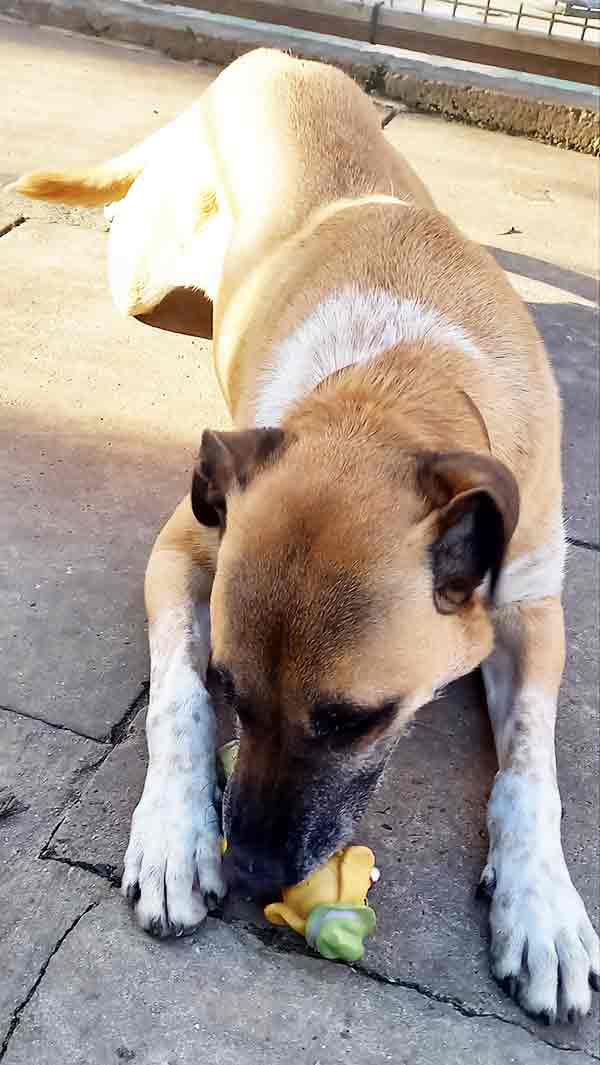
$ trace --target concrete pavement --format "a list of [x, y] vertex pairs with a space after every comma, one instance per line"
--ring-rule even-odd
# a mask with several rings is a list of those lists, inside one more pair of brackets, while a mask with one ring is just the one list
[[[225, 413], [210, 369], [208, 341], [121, 319], [111, 305], [105, 279], [106, 229], [102, 214], [4, 199], [0, 203], [0, 275], [5, 299], [0, 337], [2, 581], [0, 712], [0, 1038], [6, 1065], [119, 1065], [195, 1065], [198, 1060], [224, 1065], [431, 1063], [578, 1065], [600, 1057], [597, 1013], [576, 1028], [541, 1029], [504, 997], [488, 975], [485, 912], [472, 893], [485, 854], [484, 807], [496, 764], [478, 678], [468, 678], [418, 717], [371, 806], [360, 837], [373, 845], [384, 875], [374, 897], [380, 928], [356, 972], [308, 957], [294, 940], [266, 927], [254, 909], [234, 899], [190, 941], [158, 944], [137, 931], [115, 890], [130, 819], [146, 765], [143, 726], [148, 674], [141, 581], [152, 538], [188, 484], [190, 463], [203, 426], [225, 424]], [[564, 396], [566, 505], [571, 549], [566, 595], [570, 648], [559, 722], [559, 770], [565, 808], [564, 838], [573, 877], [597, 924], [599, 898], [598, 553], [598, 321], [594, 303], [598, 268], [596, 163], [588, 157], [416, 115], [400, 115], [387, 130], [468, 235], [492, 247], [531, 306], [554, 360]], [[216, 73], [213, 68], [181, 64], [130, 49], [0, 22], [0, 63], [9, 92], [0, 99], [1, 183], [34, 166], [99, 161], [127, 146], [183, 109]]]

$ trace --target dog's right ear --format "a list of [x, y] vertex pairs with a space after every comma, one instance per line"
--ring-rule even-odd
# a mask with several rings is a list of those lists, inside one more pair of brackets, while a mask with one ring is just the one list
[[191, 502], [193, 513], [200, 524], [211, 527], [220, 526], [224, 529], [226, 522], [226, 496], [233, 489], [244, 489], [256, 471], [282, 448], [284, 441], [284, 432], [278, 428], [262, 428], [258, 429], [229, 432], [204, 431], [192, 481]]
[[417, 456], [417, 476], [419, 488], [435, 509], [437, 516], [437, 536], [430, 549], [435, 606], [443, 614], [454, 613], [465, 605], [486, 576], [490, 574], [490, 593], [494, 591], [509, 542], [517, 525], [519, 514], [519, 490], [514, 476], [504, 464], [490, 455], [464, 451], [445, 452], [423, 452]]

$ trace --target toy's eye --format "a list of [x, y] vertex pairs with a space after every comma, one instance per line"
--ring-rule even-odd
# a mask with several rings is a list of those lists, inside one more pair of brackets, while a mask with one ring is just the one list
[[373, 708], [362, 707], [342, 700], [318, 703], [314, 708], [311, 721], [313, 734], [316, 739], [328, 739], [340, 742], [350, 742], [385, 728], [391, 722], [397, 711], [398, 701], [390, 701]]

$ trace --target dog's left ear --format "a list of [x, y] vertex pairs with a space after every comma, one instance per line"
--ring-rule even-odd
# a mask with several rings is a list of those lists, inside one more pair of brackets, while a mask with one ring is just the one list
[[234, 488], [243, 489], [260, 466], [282, 447], [284, 442], [284, 432], [277, 428], [258, 429], [229, 432], [204, 431], [192, 481], [191, 502], [193, 513], [200, 524], [213, 527], [219, 525], [224, 528], [226, 521], [226, 498], [229, 491]]
[[425, 452], [417, 455], [417, 483], [420, 490], [437, 511], [437, 538], [431, 546], [435, 605], [441, 613], [453, 613], [466, 603], [486, 576], [490, 574], [490, 588], [493, 593], [508, 544], [516, 528], [519, 515], [519, 493], [515, 477], [502, 462], [487, 455], [459, 451], [455, 452]]

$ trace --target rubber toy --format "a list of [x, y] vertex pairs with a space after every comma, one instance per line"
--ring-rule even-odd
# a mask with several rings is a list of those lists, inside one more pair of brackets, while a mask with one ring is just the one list
[[[339, 852], [301, 883], [283, 890], [282, 901], [270, 903], [264, 910], [265, 917], [274, 925], [286, 925], [305, 938], [310, 947], [327, 959], [355, 963], [364, 955], [364, 940], [376, 930], [376, 914], [367, 903], [368, 890], [379, 878], [373, 852], [365, 846], [351, 846]], [[236, 744], [230, 743], [219, 750], [219, 762], [226, 776], [230, 775], [235, 764]]]
[[287, 925], [304, 937], [309, 945], [325, 958], [353, 963], [361, 959], [364, 953], [364, 939], [376, 929], [376, 914], [367, 903], [367, 894], [371, 886], [378, 878], [373, 852], [365, 846], [351, 846], [334, 855], [328, 862], [299, 884], [283, 890], [283, 901], [269, 904], [264, 911], [266, 918], [275, 925]]

